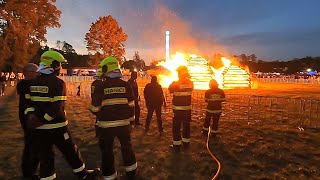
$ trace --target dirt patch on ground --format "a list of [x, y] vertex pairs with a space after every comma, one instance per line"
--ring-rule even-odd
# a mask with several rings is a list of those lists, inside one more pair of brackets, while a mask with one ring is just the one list
[[[210, 139], [210, 147], [212, 151], [221, 162], [221, 170], [220, 179], [318, 179], [320, 175], [320, 149], [319, 129], [306, 128], [302, 129], [291, 125], [268, 123], [268, 121], [238, 120], [222, 118], [220, 125], [220, 132], [217, 137]], [[165, 135], [160, 138], [157, 131], [156, 120], [153, 118], [149, 134], [144, 134], [144, 127], [134, 128], [132, 134], [133, 144], [139, 165], [139, 179], [178, 179], [211, 179], [217, 169], [217, 165], [210, 157], [205, 148], [206, 138], [200, 132], [204, 118], [203, 114], [194, 114], [191, 129], [192, 133], [191, 148], [183, 151], [178, 155], [171, 152], [168, 148], [172, 141], [172, 116], [171, 112], [165, 112], [163, 116]], [[12, 88], [9, 95], [0, 98], [0, 139], [1, 143], [0, 150], [0, 179], [21, 179], [20, 160], [23, 144], [22, 132], [18, 118], [18, 99]], [[89, 113], [88, 109], [90, 102], [79, 97], [69, 97], [66, 109], [73, 137], [80, 149], [88, 167], [100, 167], [100, 153], [94, 131], [94, 117]], [[318, 97], [317, 89], [303, 88], [299, 91], [283, 88], [278, 91], [270, 89], [251, 90], [255, 93], [258, 92], [267, 95], [276, 95], [286, 93], [290, 96], [291, 92], [297, 96], [300, 94], [304, 97]], [[59, 179], [76, 179], [71, 170], [59, 152], [56, 152], [56, 168]], [[115, 142], [115, 161], [120, 179], [124, 179], [124, 170], [118, 141]], [[140, 120], [144, 123], [146, 112], [143, 107]], [[226, 93], [235, 94], [249, 91], [241, 90]]]

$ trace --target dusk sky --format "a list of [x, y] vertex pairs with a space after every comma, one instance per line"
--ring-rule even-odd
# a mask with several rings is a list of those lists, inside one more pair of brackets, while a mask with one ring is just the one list
[[139, 52], [140, 56], [149, 64], [152, 59], [165, 59], [165, 31], [170, 29], [171, 35], [170, 54], [180, 51], [187, 53], [211, 56], [215, 53], [222, 53], [227, 55], [254, 54], [260, 59], [269, 60], [289, 60], [293, 58], [300, 58], [306, 56], [320, 56], [320, 0], [310, 0], [304, 1], [296, 0], [186, 0], [57, 0], [56, 7], [63, 12], [60, 19], [61, 29], [49, 29], [47, 36], [49, 46], [53, 47], [57, 40], [65, 41], [71, 44], [77, 52], [83, 54], [87, 53], [84, 38], [90, 27], [91, 23], [96, 21], [99, 16], [112, 15], [128, 35], [128, 39], [126, 43], [126, 58], [131, 59], [135, 50]]

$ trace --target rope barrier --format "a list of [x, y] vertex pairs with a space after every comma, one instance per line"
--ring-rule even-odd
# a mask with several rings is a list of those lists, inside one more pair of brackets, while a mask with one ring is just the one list
[[218, 177], [220, 173], [221, 169], [221, 164], [219, 160], [213, 155], [209, 147], [209, 143], [211, 130], [211, 127], [209, 127], [208, 135], [207, 140], [206, 147], [208, 152], [213, 160], [215, 160], [218, 166], [218, 170], [217, 171], [212, 179], [212, 180], [216, 180]]

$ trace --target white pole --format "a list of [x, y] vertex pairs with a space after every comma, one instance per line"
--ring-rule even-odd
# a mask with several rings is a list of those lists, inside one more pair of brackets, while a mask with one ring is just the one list
[[168, 31], [166, 31], [166, 61], [170, 60], [169, 54], [170, 56], [169, 52], [169, 48], [170, 42], [169, 43], [170, 37], [170, 32]]

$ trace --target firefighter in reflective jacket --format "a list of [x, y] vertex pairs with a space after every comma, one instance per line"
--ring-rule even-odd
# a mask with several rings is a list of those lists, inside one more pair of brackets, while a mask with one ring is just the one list
[[134, 97], [131, 85], [121, 79], [122, 75], [120, 69], [119, 63], [117, 59], [113, 57], [106, 57], [99, 65], [106, 77], [106, 79], [97, 84], [92, 84], [92, 105], [90, 109], [91, 112], [96, 115], [99, 120], [98, 124], [99, 132], [99, 142], [102, 158], [102, 172], [104, 180], [112, 180], [117, 178], [117, 171], [115, 170], [113, 148], [114, 138], [117, 137], [120, 142], [122, 155], [126, 172], [128, 179], [134, 179], [136, 175], [137, 164], [134, 152], [132, 147], [130, 134], [131, 126], [130, 124], [134, 124]]
[[26, 108], [24, 112], [27, 116], [27, 120], [26, 124], [27, 128], [33, 130], [32, 137], [33, 142], [32, 146], [33, 150], [37, 150], [40, 160], [40, 178], [48, 180], [56, 179], [54, 164], [54, 157], [53, 144], [60, 150], [71, 167], [79, 179], [96, 179], [99, 174], [99, 169], [91, 170], [87, 170], [83, 161], [79, 150], [72, 140], [67, 127], [68, 122], [66, 119], [66, 115], [64, 110], [66, 98], [66, 86], [63, 80], [59, 79], [57, 76], [59, 73], [61, 66], [61, 62], [65, 61], [64, 57], [59, 53], [55, 51], [47, 51], [42, 54], [40, 64], [37, 70], [41, 75], [30, 81], [28, 94], [25, 95], [26, 99], [30, 99], [30, 106]]
[[222, 103], [225, 99], [225, 95], [224, 91], [218, 88], [218, 83], [215, 81], [217, 80], [212, 79], [209, 83], [209, 85], [210, 89], [205, 92], [205, 101], [208, 102], [206, 113], [206, 117], [204, 123], [202, 133], [205, 135], [209, 134], [208, 133], [211, 119], [212, 117], [213, 121], [211, 128], [211, 133], [214, 137], [218, 132], [218, 125], [221, 113]]
[[[180, 148], [182, 144], [188, 149], [190, 142], [190, 133], [191, 111], [191, 106], [192, 92], [194, 88], [193, 82], [190, 80], [190, 76], [188, 70], [186, 66], [181, 66], [177, 68], [179, 80], [172, 83], [168, 88], [170, 93], [173, 93], [173, 101], [172, 99], [174, 117], [173, 115], [173, 145], [171, 146], [176, 152], [180, 151]], [[181, 125], [183, 126], [182, 137], [181, 136]]]

